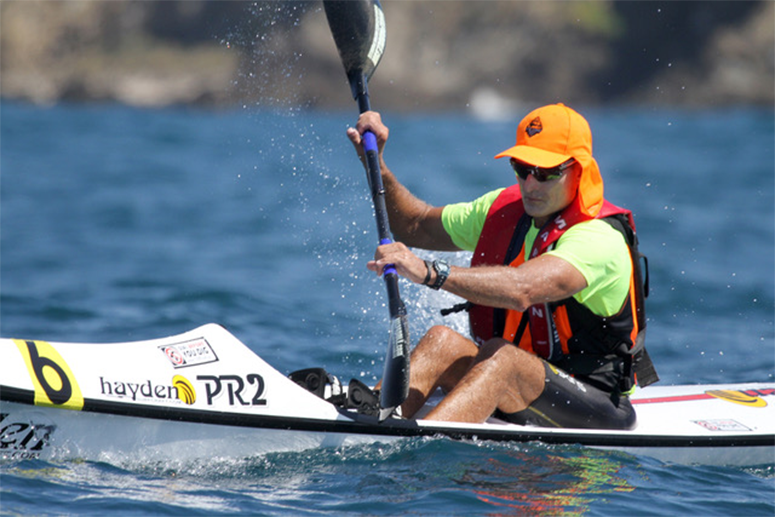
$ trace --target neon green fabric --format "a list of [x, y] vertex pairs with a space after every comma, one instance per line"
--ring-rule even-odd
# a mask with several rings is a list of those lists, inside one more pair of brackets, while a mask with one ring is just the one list
[[442, 210], [442, 224], [455, 245], [465, 251], [474, 251], [490, 208], [498, 196], [505, 189], [501, 188], [488, 193], [473, 201], [447, 205]]
[[[553, 250], [546, 252], [565, 260], [575, 267], [584, 277], [588, 285], [573, 297], [598, 316], [611, 316], [617, 314], [621, 308], [629, 291], [630, 279], [632, 272], [632, 265], [627, 245], [622, 234], [602, 220], [591, 220], [573, 226], [562, 235]], [[462, 249], [470, 251], [474, 250], [490, 207], [502, 189], [488, 193], [472, 202], [447, 205], [442, 211], [442, 222], [445, 229], [455, 244]], [[525, 256], [526, 261], [539, 230], [532, 225], [526, 237]]]

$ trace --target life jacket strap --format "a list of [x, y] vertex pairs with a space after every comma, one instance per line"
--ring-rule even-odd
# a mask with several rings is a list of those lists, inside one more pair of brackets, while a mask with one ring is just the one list
[[473, 304], [467, 301], [468, 302], [459, 303], [449, 308], [441, 309], [440, 312], [441, 316], [446, 316], [457, 313], [465, 311], [469, 311], [470, 308]]

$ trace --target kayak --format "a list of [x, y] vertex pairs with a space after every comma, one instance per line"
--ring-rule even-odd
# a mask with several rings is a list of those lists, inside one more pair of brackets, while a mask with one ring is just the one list
[[[481, 424], [432, 421], [422, 418], [441, 396], [434, 396], [416, 419], [405, 419], [396, 414], [383, 419], [368, 410], [368, 404], [353, 404], [355, 385], [340, 386], [336, 378], [316, 368], [283, 375], [220, 325], [209, 324], [179, 335], [153, 340], [106, 344], [61, 343], [16, 339], [0, 339], [0, 457], [6, 460], [37, 459], [54, 460], [79, 459], [99, 461], [198, 459], [221, 457], [250, 457], [268, 453], [401, 440], [410, 437], [446, 437], [458, 440], [488, 440], [517, 443], [537, 442], [617, 450], [673, 463], [749, 466], [775, 463], [775, 383], [708, 385], [653, 386], [637, 390], [631, 398], [638, 415], [637, 428], [628, 431], [546, 428], [511, 424], [492, 418]], [[367, 388], [358, 397], [367, 397], [372, 393]]]

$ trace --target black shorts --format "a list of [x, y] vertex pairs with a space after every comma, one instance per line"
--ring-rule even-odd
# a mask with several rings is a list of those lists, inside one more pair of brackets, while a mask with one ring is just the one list
[[547, 427], [613, 429], [628, 430], [636, 425], [636, 413], [627, 397], [603, 391], [572, 377], [568, 374], [544, 361], [546, 380], [544, 391], [527, 409], [515, 413], [507, 414], [496, 410], [495, 417], [517, 424]]

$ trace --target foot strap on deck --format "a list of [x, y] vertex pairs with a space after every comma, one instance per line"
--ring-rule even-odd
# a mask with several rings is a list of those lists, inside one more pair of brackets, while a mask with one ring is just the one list
[[360, 414], [372, 416], [378, 416], [380, 409], [379, 392], [372, 390], [362, 382], [352, 378], [348, 386], [347, 405], [347, 409], [355, 409]]
[[360, 414], [378, 416], [380, 408], [379, 397], [379, 391], [374, 391], [357, 379], [352, 379], [348, 385], [347, 394], [343, 393], [341, 383], [337, 377], [330, 374], [323, 368], [310, 368], [292, 372], [288, 377], [300, 386], [319, 397], [340, 408], [348, 410], [355, 410]]
[[309, 368], [292, 372], [288, 377], [302, 387], [319, 397], [339, 407], [343, 407], [347, 400], [347, 396], [343, 392], [341, 384], [337, 377], [328, 373], [324, 368]]

